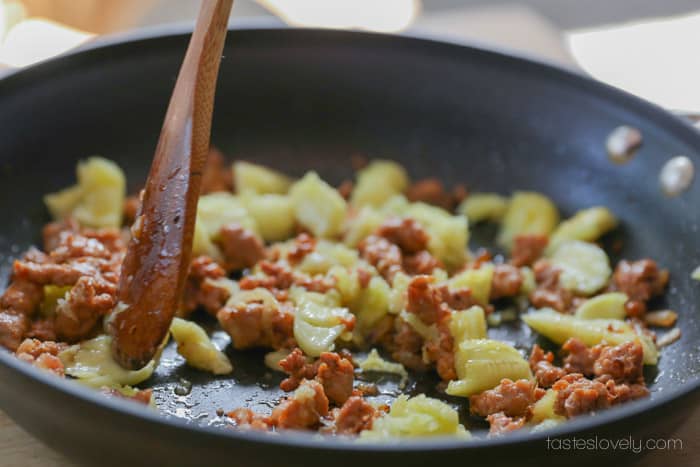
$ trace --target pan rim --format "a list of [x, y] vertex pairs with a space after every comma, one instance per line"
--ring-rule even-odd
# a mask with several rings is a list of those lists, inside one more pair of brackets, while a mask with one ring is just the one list
[[436, 450], [444, 451], [469, 450], [543, 442], [547, 439], [567, 436], [623, 420], [666, 405], [700, 389], [700, 378], [689, 381], [678, 387], [665, 390], [653, 399], [642, 399], [611, 408], [594, 415], [576, 418], [547, 430], [536, 432], [517, 431], [501, 437], [477, 437], [467, 440], [445, 437], [417, 439], [403, 439], [389, 442], [373, 443], [335, 437], [320, 437], [314, 433], [289, 431], [282, 436], [265, 432], [228, 430], [217, 427], [198, 425], [176, 417], [165, 417], [156, 411], [144, 410], [144, 406], [124, 399], [106, 397], [94, 389], [70, 380], [59, 378], [18, 359], [3, 349], [0, 353], [0, 364], [24, 376], [71, 397], [98, 406], [103, 410], [129, 415], [158, 428], [169, 428], [205, 436], [273, 446], [286, 446], [331, 451], [354, 451], [389, 452]]
[[[57, 391], [112, 412], [124, 413], [160, 428], [172, 428], [204, 436], [272, 446], [285, 446], [334, 451], [341, 450], [383, 452], [438, 450], [443, 451], [490, 448], [540, 442], [549, 437], [565, 436], [624, 420], [675, 401], [700, 389], [700, 377], [695, 377], [679, 386], [659, 392], [655, 398], [631, 402], [588, 417], [582, 417], [545, 431], [537, 432], [516, 432], [504, 437], [477, 438], [467, 441], [450, 438], [436, 438], [376, 444], [355, 442], [336, 438], [319, 440], [317, 435], [302, 433], [287, 433], [283, 436], [271, 436], [265, 433], [243, 432], [191, 424], [179, 419], [144, 411], [142, 407], [127, 401], [106, 398], [95, 391], [68, 380], [59, 379], [18, 360], [8, 352], [0, 351], [0, 364]], [[269, 21], [252, 20], [234, 23], [233, 31], [241, 33], [263, 34], [330, 35], [338, 39], [375, 41], [379, 40], [418, 44], [424, 47], [434, 48], [454, 54], [467, 53], [508, 61], [521, 66], [534, 67], [541, 72], [577, 86], [595, 90], [598, 97], [620, 102], [653, 119], [663, 128], [671, 127], [674, 135], [691, 145], [700, 146], [700, 134], [686, 121], [649, 102], [603, 83], [598, 82], [566, 68], [509, 51], [471, 46], [459, 43], [436, 40], [435, 36], [407, 35], [395, 35], [361, 32], [314, 29], [290, 29]], [[0, 83], [21, 86], [27, 82], [31, 85], [39, 71], [73, 68], [75, 59], [102, 60], [106, 52], [119, 48], [137, 47], [146, 43], [152, 47], [161, 42], [183, 39], [191, 33], [191, 25], [175, 25], [141, 30], [134, 32], [100, 38], [72, 51], [30, 67], [8, 71], [0, 79]]]

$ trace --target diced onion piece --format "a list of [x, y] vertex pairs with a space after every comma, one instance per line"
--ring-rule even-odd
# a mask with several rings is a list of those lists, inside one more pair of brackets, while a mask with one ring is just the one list
[[554, 406], [557, 396], [557, 391], [551, 389], [547, 389], [546, 394], [535, 403], [532, 409], [532, 417], [529, 423], [538, 424], [547, 420], [563, 420], [566, 418], [554, 412]]
[[285, 240], [293, 235], [295, 221], [292, 201], [289, 196], [277, 194], [267, 194], [257, 195], [247, 194], [242, 196], [242, 201], [250, 216], [255, 222], [262, 238], [268, 242], [273, 242]]
[[156, 361], [152, 360], [145, 366], [138, 370], [125, 370], [113, 359], [111, 349], [112, 337], [105, 335], [101, 335], [97, 337], [67, 348], [58, 355], [64, 366], [66, 374], [75, 378], [81, 383], [89, 386], [98, 388], [103, 386], [128, 385], [136, 385], [148, 379], [152, 374], [156, 366]]
[[297, 267], [298, 270], [312, 275], [317, 274], [326, 274], [333, 266], [354, 267], [358, 262], [358, 250], [352, 249], [341, 243], [333, 242], [321, 238], [316, 244], [315, 250], [306, 255], [302, 261]]
[[305, 354], [317, 358], [321, 353], [333, 350], [336, 341], [346, 330], [345, 324], [351, 317], [350, 313], [346, 308], [338, 307], [330, 296], [306, 291], [296, 288], [289, 294], [296, 305], [296, 311], [293, 328], [294, 337]]
[[606, 233], [614, 229], [618, 224], [618, 220], [607, 208], [598, 206], [579, 211], [572, 217], [562, 222], [552, 234], [549, 240], [548, 251], [554, 251], [563, 243], [572, 240], [578, 240], [587, 242], [591, 242], [595, 241]]
[[247, 304], [256, 302], [262, 304], [264, 308], [273, 309], [278, 309], [280, 305], [274, 295], [267, 289], [260, 287], [250, 290], [241, 290], [230, 297], [226, 304], [227, 307], [232, 308], [245, 307]]
[[651, 326], [665, 327], [669, 327], [673, 326], [676, 322], [678, 316], [676, 312], [671, 310], [660, 310], [658, 311], [649, 312], [644, 315], [644, 319], [646, 323]]
[[396, 194], [400, 194], [407, 188], [409, 181], [408, 175], [403, 167], [399, 164], [395, 162], [387, 160], [375, 160], [370, 162], [367, 166], [358, 172], [357, 177], [357, 181], [351, 195], [350, 201], [353, 205], [358, 207], [367, 206], [380, 206]]
[[71, 215], [82, 225], [98, 228], [105, 227], [117, 227], [121, 226], [126, 187], [126, 182], [124, 174], [118, 165], [113, 161], [96, 156], [80, 162], [77, 166], [77, 185], [65, 189], [57, 193], [46, 195], [44, 199], [48, 208], [56, 220]]
[[346, 213], [346, 202], [336, 190], [320, 179], [316, 172], [309, 172], [291, 187], [290, 192], [296, 220], [302, 225], [310, 230], [316, 237], [335, 237], [341, 233]]
[[393, 402], [389, 413], [375, 420], [370, 430], [361, 431], [360, 437], [364, 440], [385, 440], [389, 439], [436, 436], [456, 436], [462, 438], [469, 438], [470, 434], [459, 422], [459, 417], [457, 411], [444, 402], [437, 399], [427, 397], [423, 394], [410, 398], [406, 395], [401, 395]]
[[71, 286], [67, 286], [45, 285], [43, 288], [44, 292], [44, 296], [40, 305], [40, 313], [42, 317], [47, 318], [53, 317], [55, 313], [58, 300], [63, 299], [67, 299], [67, 295], [71, 288]]
[[446, 392], [451, 395], [466, 397], [479, 393], [497, 386], [504, 377], [512, 380], [525, 379], [531, 379], [532, 375], [528, 363], [516, 349], [506, 343], [494, 340], [484, 339], [469, 339], [461, 342], [457, 345], [455, 352], [455, 369], [459, 379], [450, 381]]
[[520, 268], [520, 272], [523, 279], [519, 292], [519, 294], [526, 297], [535, 290], [537, 286], [534, 272], [531, 267], [524, 266]]
[[330, 268], [327, 274], [328, 277], [332, 277], [335, 281], [335, 289], [340, 295], [342, 305], [350, 307], [353, 312], [352, 303], [354, 303], [361, 291], [357, 270], [338, 265]]
[[342, 325], [327, 327], [314, 325], [302, 319], [295, 319], [293, 327], [294, 336], [303, 352], [309, 356], [318, 357], [324, 352], [333, 351], [336, 339], [344, 332], [345, 327]]
[[386, 216], [376, 209], [369, 206], [364, 206], [352, 217], [348, 218], [345, 222], [344, 231], [344, 242], [351, 247], [355, 247], [365, 238], [373, 233], [379, 228]]
[[238, 193], [277, 194], [283, 194], [287, 192], [292, 183], [291, 179], [285, 175], [272, 169], [263, 166], [242, 161], [237, 161], [233, 164], [234, 182], [235, 188]]
[[206, 233], [211, 240], [216, 240], [219, 236], [219, 232], [223, 226], [231, 223], [235, 223], [255, 233], [259, 232], [255, 221], [249, 214], [239, 197], [227, 192], [217, 192], [206, 195], [200, 197], [197, 208], [197, 214], [196, 223], [202, 224], [199, 228], [202, 233]]
[[699, 266], [695, 268], [691, 274], [691, 278], [695, 280], [700, 281], [700, 266]]
[[389, 311], [390, 301], [392, 298], [392, 290], [388, 283], [380, 276], [373, 276], [366, 288], [361, 289], [356, 299], [351, 306], [357, 316], [358, 326], [363, 332], [371, 331], [374, 325], [385, 316]]
[[194, 256], [205, 255], [210, 257], [215, 260], [222, 260], [223, 258], [221, 251], [214, 243], [211, 238], [212, 237], [203, 223], [198, 220], [195, 224], [192, 247], [192, 253]]
[[399, 272], [394, 276], [393, 280], [389, 304], [389, 313], [394, 314], [398, 314], [407, 307], [407, 291], [412, 278], [404, 272]]
[[596, 245], [580, 241], [569, 241], [560, 245], [550, 257], [551, 263], [561, 269], [560, 282], [563, 287], [582, 295], [592, 295], [606, 285], [612, 273], [606, 253]]
[[453, 311], [450, 316], [449, 325], [449, 329], [456, 345], [457, 344], [468, 339], [485, 339], [487, 336], [487, 327], [484, 310], [478, 306], [472, 306], [471, 308], [461, 311]]
[[382, 358], [376, 349], [372, 349], [368, 355], [367, 358], [359, 362], [360, 369], [364, 372], [380, 372], [400, 375], [403, 381], [408, 378], [408, 373], [402, 364], [388, 361]]
[[438, 338], [439, 336], [437, 328], [435, 324], [429, 325], [425, 324], [418, 316], [413, 313], [410, 313], [404, 310], [399, 315], [401, 319], [411, 326], [411, 328], [425, 340], [430, 341]]
[[585, 301], [576, 311], [575, 316], [584, 319], [617, 319], [621, 320], [626, 317], [625, 304], [628, 300], [628, 296], [625, 293], [613, 292], [599, 295]]
[[44, 196], [44, 201], [52, 217], [56, 220], [60, 220], [69, 216], [81, 200], [83, 195], [83, 188], [78, 185], [74, 185], [57, 192], [48, 194]]
[[489, 263], [485, 263], [478, 269], [467, 269], [457, 274], [447, 281], [449, 289], [454, 290], [467, 287], [471, 290], [471, 295], [477, 303], [484, 306], [488, 304], [491, 290], [494, 270], [493, 264]]
[[126, 189], [126, 181], [124, 173], [117, 164], [110, 160], [99, 157], [91, 157], [86, 161], [78, 164], [77, 173], [78, 183], [83, 189], [82, 198], [72, 213], [81, 224], [93, 227], [117, 227], [121, 226]]
[[511, 248], [515, 237], [519, 235], [534, 234], [549, 235], [555, 228], [559, 220], [559, 214], [555, 204], [547, 197], [537, 192], [515, 192], [512, 197], [502, 220], [498, 241], [502, 245], [507, 248]]
[[201, 370], [207, 371], [216, 375], [230, 374], [233, 370], [233, 366], [229, 360], [211, 341], [209, 337], [203, 329], [195, 323], [178, 318], [174, 318], [171, 324], [170, 332], [177, 343], [177, 352], [184, 357], [188, 365]]
[[489, 221], [496, 222], [502, 219], [508, 207], [508, 199], [501, 195], [493, 193], [472, 193], [457, 207], [457, 212], [466, 216], [470, 223], [476, 223], [484, 221]]

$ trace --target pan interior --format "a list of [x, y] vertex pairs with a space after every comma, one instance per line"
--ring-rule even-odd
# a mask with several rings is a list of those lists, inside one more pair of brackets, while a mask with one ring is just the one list
[[[477, 50], [406, 38], [336, 32], [277, 30], [261, 31], [249, 30], [230, 33], [221, 65], [212, 140], [226, 155], [267, 165], [298, 176], [311, 169], [335, 184], [350, 176], [350, 156], [357, 153], [401, 161], [414, 178], [435, 176], [450, 184], [465, 183], [471, 190], [509, 193], [519, 188], [541, 191], [556, 201], [564, 216], [591, 205], [606, 205], [621, 219], [622, 227], [609, 241], [623, 241], [617, 258], [637, 259], [650, 257], [671, 271], [671, 285], [665, 299], [653, 305], [678, 311], [683, 338], [663, 351], [658, 367], [646, 371], [653, 398], [700, 375], [699, 285], [689, 275], [700, 262], [698, 243], [700, 184], [673, 200], [660, 194], [657, 173], [667, 159], [681, 153], [700, 163], [699, 138], [675, 120], [636, 100], [556, 70]], [[0, 88], [0, 209], [5, 221], [0, 229], [0, 282], [6, 283], [13, 259], [32, 244], [39, 244], [41, 227], [48, 219], [41, 196], [72, 183], [76, 161], [96, 153], [117, 161], [125, 170], [133, 192], [143, 185], [172, 86], [186, 46], [186, 36], [172, 36], [90, 51], [11, 76]], [[263, 353], [227, 351], [237, 369], [232, 376], [216, 378], [187, 368], [170, 345], [152, 381], [159, 407], [166, 415], [205, 425], [225, 424], [214, 412], [244, 406], [267, 412], [281, 393], [277, 387], [281, 377], [262, 366]], [[623, 123], [640, 128], [645, 142], [635, 158], [623, 167], [609, 163], [603, 143], [611, 130]], [[528, 350], [537, 338], [518, 322], [490, 329], [490, 335]], [[434, 393], [436, 376], [411, 377], [404, 391]], [[381, 400], [388, 400], [398, 392], [399, 380], [380, 374]], [[493, 233], [486, 227], [473, 230], [472, 245], [488, 245]], [[181, 396], [174, 394], [184, 379], [192, 383], [191, 393]], [[463, 420], [475, 430], [484, 426], [463, 414]], [[218, 330], [215, 340], [225, 345], [229, 338]], [[464, 411], [462, 400], [448, 399]], [[215, 324], [202, 316], [208, 327]]]

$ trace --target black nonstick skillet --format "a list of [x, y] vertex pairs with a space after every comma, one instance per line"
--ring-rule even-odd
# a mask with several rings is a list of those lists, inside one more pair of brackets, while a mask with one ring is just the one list
[[[593, 453], [548, 451], [547, 438], [607, 436], [656, 437], [673, 429], [700, 399], [700, 286], [689, 274], [700, 262], [700, 182], [677, 198], [666, 198], [659, 189], [658, 172], [670, 156], [685, 155], [700, 165], [700, 135], [688, 124], [654, 106], [585, 77], [542, 64], [486, 50], [408, 37], [322, 30], [246, 29], [229, 32], [219, 78], [212, 141], [229, 156], [255, 161], [298, 175], [311, 168], [335, 183], [349, 176], [351, 154], [397, 159], [416, 177], [436, 176], [450, 183], [464, 183], [474, 190], [508, 193], [517, 188], [546, 192], [567, 215], [580, 208], [600, 204], [609, 207], [623, 222], [615, 240], [622, 240], [621, 258], [653, 258], [671, 271], [671, 287], [661, 305], [678, 311], [682, 340], [663, 350], [658, 368], [646, 370], [652, 397], [562, 425], [548, 432], [486, 438], [479, 423], [464, 417], [476, 438], [468, 442], [445, 439], [374, 445], [301, 434], [268, 435], [231, 430], [214, 412], [244, 405], [263, 411], [279, 394], [279, 377], [264, 369], [261, 353], [227, 351], [236, 368], [232, 376], [215, 377], [186, 368], [170, 347], [151, 384], [162, 414], [122, 401], [108, 399], [76, 384], [46, 375], [0, 351], [0, 408], [38, 438], [75, 459], [101, 465], [367, 466], [372, 465], [542, 465], [546, 458], [562, 455], [561, 462], [590, 464]], [[0, 81], [0, 281], [6, 283], [13, 258], [38, 241], [41, 227], [48, 219], [41, 195], [71, 184], [77, 160], [96, 153], [115, 160], [125, 169], [134, 190], [145, 180], [174, 80], [188, 42], [187, 31], [98, 45], [9, 75]], [[621, 123], [642, 130], [644, 145], [632, 161], [622, 166], [610, 164], [605, 151], [606, 136]], [[517, 323], [492, 329], [492, 335], [528, 348], [537, 338]], [[428, 375], [412, 378], [407, 389], [416, 393], [431, 389], [436, 381]], [[398, 382], [385, 376], [382, 397], [391, 398]], [[190, 395], [177, 396], [174, 389], [192, 382]], [[609, 453], [593, 462], [620, 462]], [[472, 237], [483, 242], [490, 233], [477, 230]], [[220, 331], [214, 338], [227, 340]]]

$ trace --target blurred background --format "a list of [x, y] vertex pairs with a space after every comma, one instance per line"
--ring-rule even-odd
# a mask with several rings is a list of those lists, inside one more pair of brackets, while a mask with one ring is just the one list
[[[326, 27], [427, 35], [514, 51], [580, 71], [670, 109], [700, 112], [700, 61], [696, 55], [700, 37], [700, 0], [521, 0], [235, 0], [232, 20], [234, 24], [263, 17], [296, 27]], [[0, 67], [23, 67], [69, 50], [97, 36], [174, 23], [193, 24], [199, 5], [196, 0], [0, 0]]]

